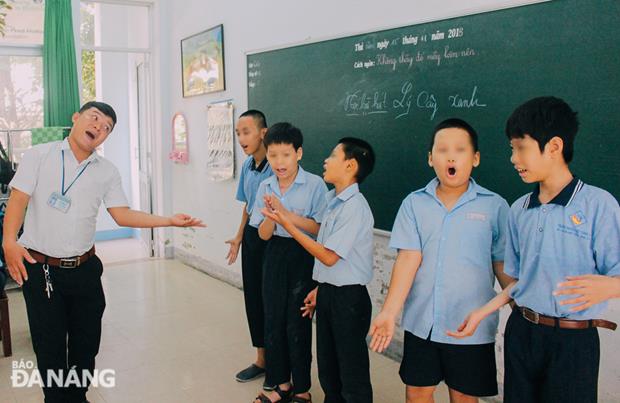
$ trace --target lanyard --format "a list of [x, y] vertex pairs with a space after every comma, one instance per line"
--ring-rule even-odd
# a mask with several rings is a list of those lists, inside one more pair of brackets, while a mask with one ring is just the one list
[[61, 150], [62, 156], [62, 184], [61, 182], [62, 190], [62, 196], [64, 196], [83, 173], [90, 164], [93, 161], [89, 161], [69, 185], [65, 191], [65, 167], [64, 150]]

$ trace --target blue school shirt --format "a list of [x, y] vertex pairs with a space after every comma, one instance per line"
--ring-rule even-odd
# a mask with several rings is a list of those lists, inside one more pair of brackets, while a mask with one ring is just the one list
[[[284, 195], [281, 194], [277, 176], [274, 175], [266, 179], [259, 185], [251, 215], [250, 225], [257, 228], [265, 218], [261, 211], [264, 206], [263, 196], [267, 194], [274, 194], [279, 198], [286, 209], [300, 216], [316, 220], [325, 203], [324, 197], [327, 192], [327, 188], [322, 178], [318, 176], [305, 171], [299, 165], [297, 174], [294, 181], [287, 190]], [[291, 237], [289, 233], [277, 223], [274, 235], [285, 237]]]
[[328, 267], [315, 258], [313, 273], [313, 279], [318, 282], [331, 284], [336, 286], [355, 285], [366, 285], [371, 281], [373, 268], [373, 233], [374, 221], [372, 212], [365, 198], [359, 190], [358, 184], [354, 183], [337, 195], [334, 188], [325, 195], [326, 206], [317, 218], [321, 224], [317, 239], [324, 247], [335, 252], [340, 258], [333, 266]]
[[539, 198], [539, 188], [515, 201], [510, 209], [504, 270], [506, 274], [519, 280], [511, 291], [511, 296], [519, 306], [524, 306], [544, 315], [579, 320], [597, 319], [608, 305], [602, 302], [581, 312], [570, 312], [571, 305], [559, 306], [561, 299], [571, 299], [577, 296], [553, 296], [552, 293], [560, 282], [566, 281], [566, 276], [592, 274], [620, 276], [620, 208], [615, 198], [605, 190], [585, 184], [575, 177], [553, 200], [546, 204], [541, 204]]
[[246, 210], [248, 214], [251, 214], [255, 199], [256, 193], [261, 182], [274, 174], [266, 158], [257, 166], [253, 156], [250, 155], [242, 164], [239, 182], [236, 197], [237, 200], [246, 203]]
[[422, 261], [411, 289], [405, 303], [402, 321], [403, 328], [420, 338], [426, 339], [430, 336], [431, 341], [453, 344], [481, 344], [494, 342], [498, 323], [498, 312], [484, 319], [473, 336], [463, 339], [456, 339], [445, 334], [447, 330], [455, 331], [470, 312], [485, 304], [496, 295], [494, 288], [495, 278], [491, 262], [503, 261], [505, 242], [506, 223], [509, 207], [506, 201], [498, 195], [478, 185], [471, 179], [467, 190], [459, 199], [451, 211], [447, 211], [435, 194], [439, 182], [436, 177], [424, 188], [411, 193], [402, 203], [395, 221], [389, 245], [394, 249], [417, 250], [422, 251]]

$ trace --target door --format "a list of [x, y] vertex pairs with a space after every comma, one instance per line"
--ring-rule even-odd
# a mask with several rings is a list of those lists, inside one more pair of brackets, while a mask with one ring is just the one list
[[[152, 213], [151, 160], [151, 128], [149, 122], [148, 83], [148, 71], [146, 62], [140, 62], [136, 67], [137, 89], [138, 135], [138, 157], [139, 179], [139, 202], [140, 210], [147, 213]], [[140, 230], [140, 238], [147, 250], [148, 256], [154, 257], [154, 232], [152, 228], [144, 228]]]

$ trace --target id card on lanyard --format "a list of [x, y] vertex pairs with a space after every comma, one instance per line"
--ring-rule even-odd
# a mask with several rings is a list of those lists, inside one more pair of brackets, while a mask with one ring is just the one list
[[80, 176], [81, 176], [91, 162], [90, 160], [81, 170], [65, 190], [65, 167], [64, 150], [61, 150], [62, 166], [62, 172], [61, 193], [57, 192], [53, 192], [50, 196], [47, 203], [50, 207], [54, 208], [64, 213], [68, 212], [71, 206], [71, 198], [66, 195], [67, 193]]

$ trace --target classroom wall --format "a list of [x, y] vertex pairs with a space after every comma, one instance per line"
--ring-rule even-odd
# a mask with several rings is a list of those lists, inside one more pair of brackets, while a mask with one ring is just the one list
[[[171, 118], [175, 112], [182, 112], [186, 115], [189, 132], [190, 162], [187, 166], [164, 162], [164, 170], [168, 176], [164, 181], [167, 196], [166, 211], [187, 212], [203, 219], [209, 226], [205, 229], [175, 229], [167, 240], [169, 252], [182, 261], [236, 286], [241, 286], [240, 263], [227, 267], [225, 259], [227, 248], [224, 242], [235, 234], [243, 206], [234, 200], [238, 179], [224, 182], [209, 182], [205, 179], [206, 121], [206, 107], [209, 103], [231, 99], [235, 106], [235, 116], [244, 111], [247, 105], [245, 53], [302, 42], [335, 37], [462, 15], [475, 11], [490, 10], [530, 3], [533, 1], [503, 0], [472, 0], [465, 2], [458, 0], [388, 0], [370, 5], [355, 1], [335, 1], [294, 2], [282, 0], [273, 0], [266, 2], [222, 2], [191, 0], [178, 0], [172, 5], [168, 2], [160, 2], [163, 24], [168, 34], [162, 32], [161, 59], [163, 106], [162, 127], [164, 128], [162, 157], [166, 158], [169, 151]], [[226, 91], [218, 93], [183, 99], [181, 88], [180, 39], [224, 23]], [[612, 401], [614, 396], [620, 396], [620, 370], [616, 368], [612, 352], [620, 350], [620, 339], [610, 332], [603, 330], [601, 336], [603, 346], [601, 372], [601, 401]], [[383, 235], [375, 235], [375, 277], [370, 287], [375, 314], [380, 307], [386, 295], [395, 253], [387, 247], [388, 238]], [[399, 331], [390, 354], [395, 357], [400, 356], [402, 335]], [[236, 147], [236, 164], [237, 170], [245, 157], [240, 148]], [[609, 317], [620, 322], [620, 308], [616, 303]], [[501, 369], [502, 335], [500, 332], [497, 345], [499, 365]], [[504, 372], [500, 369], [500, 381]]]

